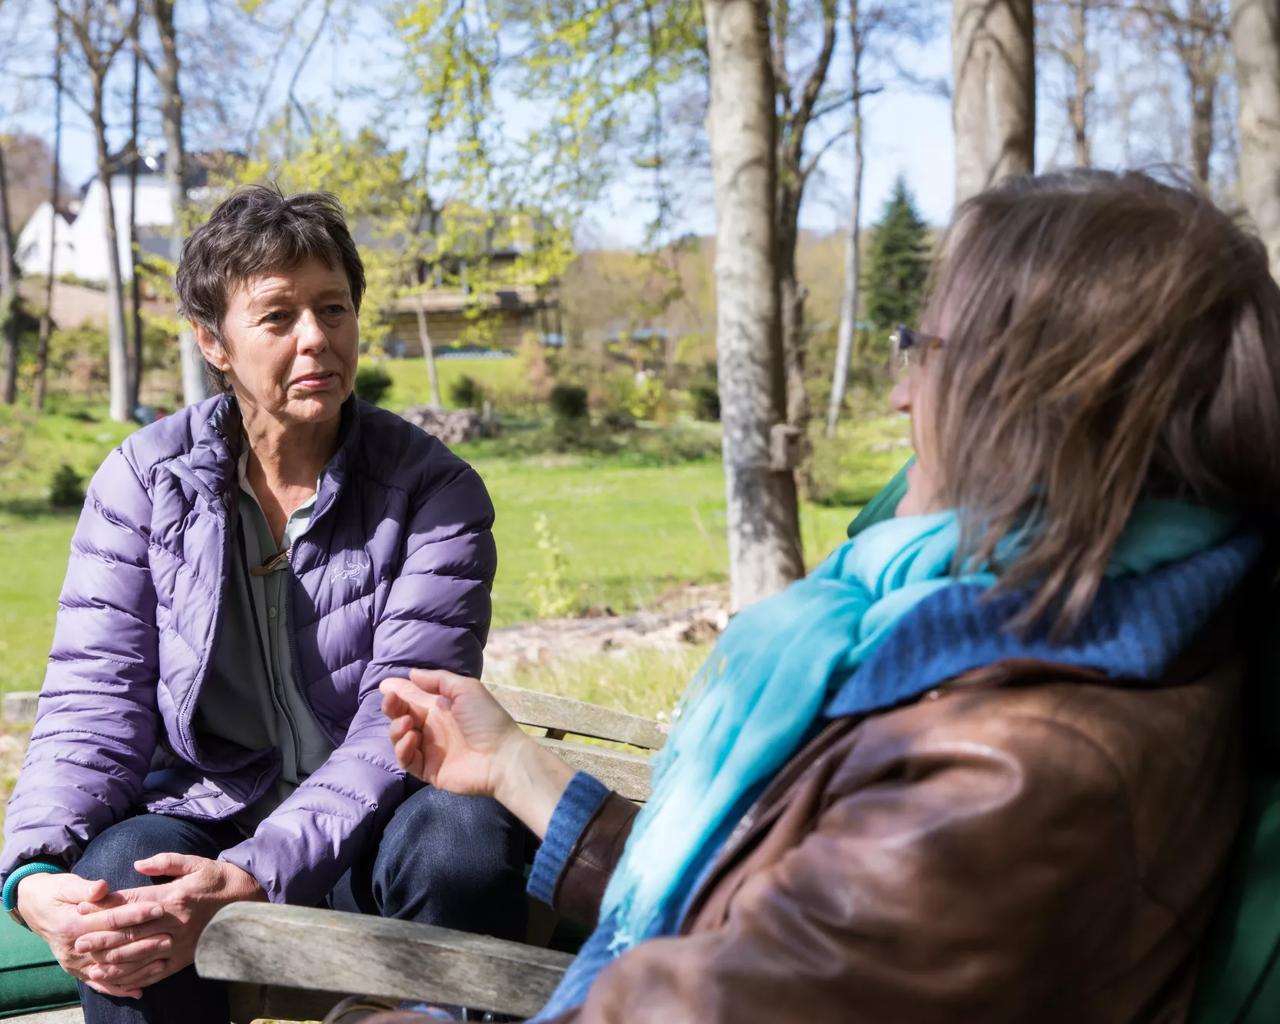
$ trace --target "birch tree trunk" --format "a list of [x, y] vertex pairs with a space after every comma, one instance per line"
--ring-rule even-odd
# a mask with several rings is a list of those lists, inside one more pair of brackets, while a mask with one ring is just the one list
[[850, 219], [845, 241], [845, 262], [843, 292], [841, 301], [835, 364], [826, 420], [826, 437], [835, 435], [847, 385], [857, 323], [860, 276], [860, 211], [863, 183], [863, 125], [861, 111], [862, 95], [861, 66], [863, 51], [863, 36], [859, 20], [859, 0], [851, 0], [849, 19], [851, 42], [853, 168]]
[[[139, 98], [141, 63], [136, 45], [133, 52], [129, 160], [129, 212], [128, 223], [130, 282], [129, 300], [131, 348], [130, 352], [129, 407], [131, 413], [138, 407], [141, 391], [143, 368], [143, 330], [141, 310], [141, 284], [139, 278], [137, 215], [138, 176], [140, 156], [138, 146], [139, 114]], [[139, 26], [135, 17], [133, 29], [136, 42]]]
[[748, 0], [706, 0], [704, 7], [710, 65], [710, 101], [708, 120], [717, 222], [716, 277], [718, 374], [721, 397], [730, 561], [731, 605], [737, 610], [779, 590], [803, 574], [795, 478], [788, 461], [771, 454], [786, 415], [774, 206], [777, 186], [775, 97], [765, 5]]
[[952, 11], [952, 41], [954, 78], [953, 119], [956, 147], [956, 197], [958, 203], [1009, 175], [1031, 173], [1034, 168], [1035, 97], [1033, 0], [954, 0]]
[[438, 409], [442, 408], [442, 402], [433, 345], [430, 335], [425, 309], [425, 298], [420, 292], [415, 298], [415, 308], [419, 338], [427, 371], [430, 395], [430, 403], [432, 407]]
[[1235, 54], [1239, 100], [1240, 166], [1244, 202], [1259, 234], [1266, 246], [1273, 276], [1280, 275], [1280, 2], [1276, 0], [1232, 0], [1232, 43]]
[[[186, 164], [183, 123], [184, 107], [180, 84], [180, 58], [178, 50], [174, 0], [152, 0], [151, 4], [162, 49], [162, 60], [156, 68], [156, 77], [161, 90], [163, 130], [166, 144], [165, 177], [171, 210], [170, 245], [170, 260], [176, 268], [180, 260], [185, 234], [187, 203], [184, 179]], [[184, 325], [179, 337], [183, 400], [189, 406], [207, 397], [209, 393], [204, 361], [189, 323]]]
[[33, 407], [37, 413], [42, 411], [45, 398], [49, 343], [53, 324], [52, 307], [55, 285], [57, 244], [59, 220], [58, 210], [62, 168], [60, 164], [62, 127], [63, 91], [62, 81], [63, 25], [61, 10], [55, 11], [55, 44], [53, 82], [55, 93], [54, 116], [54, 133], [50, 195], [52, 215], [49, 258], [45, 286], [44, 312], [41, 318], [36, 355], [33, 388]]
[[106, 245], [107, 269], [107, 291], [109, 402], [109, 417], [119, 423], [130, 419], [127, 345], [121, 267], [115, 205], [111, 186], [112, 168], [108, 151], [104, 118], [105, 75], [95, 76], [93, 83], [94, 95], [92, 120], [96, 144], [98, 178], [103, 187], [104, 238]]
[[16, 402], [19, 349], [19, 325], [18, 312], [17, 269], [14, 257], [14, 239], [10, 215], [7, 177], [2, 144], [0, 144], [0, 327], [4, 335], [5, 359], [3, 382], [0, 386], [4, 403], [12, 405]]

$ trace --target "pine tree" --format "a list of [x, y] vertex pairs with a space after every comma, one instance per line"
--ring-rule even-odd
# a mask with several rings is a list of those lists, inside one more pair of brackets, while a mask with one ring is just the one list
[[892, 330], [900, 323], [913, 324], [918, 314], [928, 269], [928, 227], [917, 211], [914, 197], [900, 175], [872, 237], [869, 265], [865, 280], [866, 316], [878, 331]]

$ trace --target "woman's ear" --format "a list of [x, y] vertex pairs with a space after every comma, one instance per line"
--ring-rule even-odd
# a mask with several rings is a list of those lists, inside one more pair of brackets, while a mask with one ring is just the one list
[[193, 322], [192, 325], [197, 343], [206, 362], [218, 370], [224, 372], [230, 369], [230, 361], [223, 345], [209, 329], [203, 325]]

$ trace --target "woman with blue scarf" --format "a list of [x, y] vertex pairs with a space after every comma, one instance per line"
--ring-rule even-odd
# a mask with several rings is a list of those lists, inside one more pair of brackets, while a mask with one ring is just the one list
[[895, 515], [859, 530], [807, 578], [735, 617], [693, 683], [655, 768], [652, 799], [641, 811], [523, 735], [477, 681], [433, 671], [382, 684], [400, 764], [438, 788], [494, 796], [543, 838], [529, 891], [595, 929], [538, 1021], [607, 1022], [1107, 1022], [1186, 1019], [1203, 941], [1240, 816], [1239, 692], [1251, 588], [1270, 571], [1267, 552], [1280, 507], [1280, 296], [1262, 247], [1198, 193], [1136, 174], [1074, 173], [1010, 181], [965, 203], [943, 242], [922, 321], [927, 333], [901, 328], [895, 338], [903, 369], [892, 404], [910, 416], [916, 457]]

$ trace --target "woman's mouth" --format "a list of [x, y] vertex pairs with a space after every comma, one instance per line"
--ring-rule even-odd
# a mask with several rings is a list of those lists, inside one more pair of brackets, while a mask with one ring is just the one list
[[336, 374], [329, 372], [303, 375], [291, 381], [291, 386], [310, 391], [319, 390], [324, 390], [331, 386], [337, 379]]

